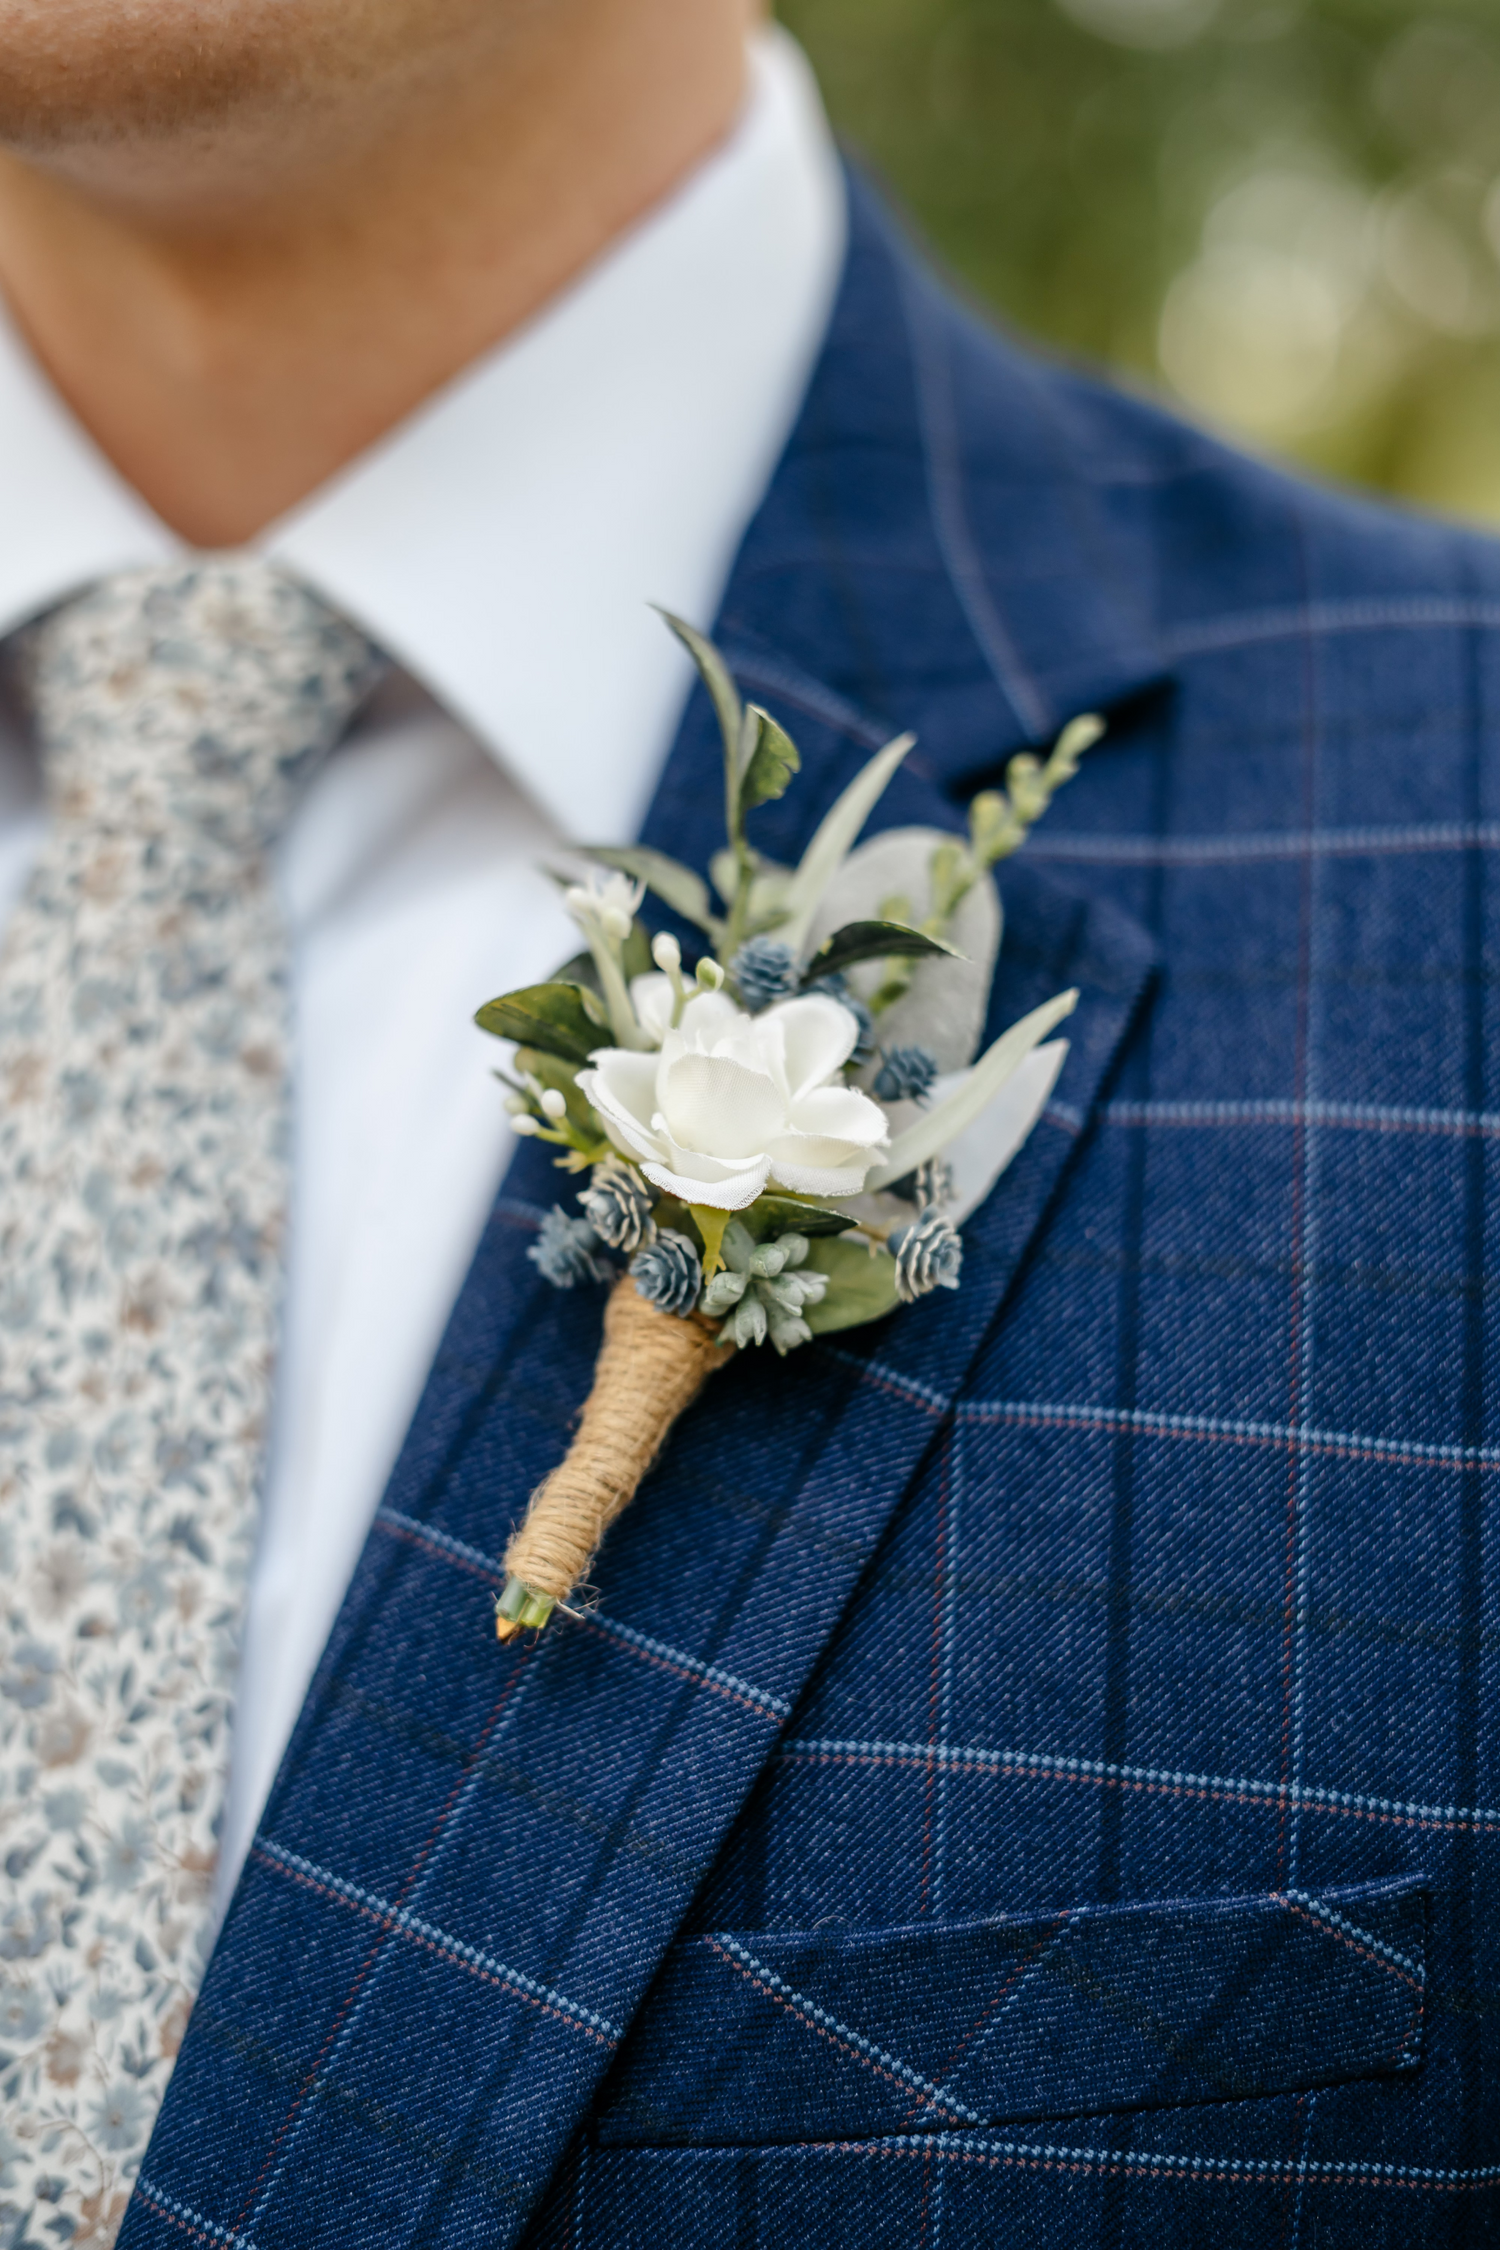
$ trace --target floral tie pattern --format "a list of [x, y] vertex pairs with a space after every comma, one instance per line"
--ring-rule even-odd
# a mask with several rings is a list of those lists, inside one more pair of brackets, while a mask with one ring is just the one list
[[54, 822], [0, 953], [0, 2249], [112, 2243], [201, 1977], [244, 1587], [250, 1562], [277, 1316], [286, 1179], [287, 949], [266, 858], [313, 767], [345, 727], [379, 667], [365, 638], [266, 564], [236, 556], [111, 578], [29, 630], [20, 652]]

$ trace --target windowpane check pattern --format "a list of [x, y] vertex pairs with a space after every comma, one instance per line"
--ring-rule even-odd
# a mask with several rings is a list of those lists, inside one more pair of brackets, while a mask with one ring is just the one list
[[[282, 2250], [303, 2243], [770, 2250], [845, 2239], [863, 2249], [1478, 2246], [1500, 2230], [1496, 1257], [1500, 564], [1487, 545], [1301, 490], [1153, 414], [997, 345], [940, 297], [857, 186], [851, 266], [801, 425], [735, 568], [719, 629], [749, 689], [797, 733], [806, 792], [766, 811], [757, 842], [783, 861], [875, 743], [909, 723], [921, 737], [882, 817], [956, 824], [964, 797], [1074, 711], [1107, 704], [1115, 723], [1002, 884], [1008, 920], [992, 1029], [1064, 982], [1081, 986], [1070, 1056], [1049, 1115], [968, 1233], [963, 1290], [768, 1370], [749, 1354], [688, 1419], [599, 1561], [599, 1612], [498, 1658], [482, 1633], [511, 1516], [564, 1444], [598, 1334], [598, 1304], [544, 1292], [523, 1254], [557, 1178], [525, 1151], [502, 1197], [282, 1775], [188, 2038], [124, 2239]], [[711, 714], [696, 700], [665, 773], [646, 840], [697, 862], [709, 849]]]

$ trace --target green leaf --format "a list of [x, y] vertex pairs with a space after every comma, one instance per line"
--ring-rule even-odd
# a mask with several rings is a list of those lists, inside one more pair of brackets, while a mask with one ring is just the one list
[[555, 970], [549, 982], [574, 984], [585, 988], [602, 1002], [603, 996], [592, 954], [585, 950], [572, 956]]
[[863, 1244], [825, 1237], [811, 1242], [805, 1268], [821, 1271], [829, 1276], [829, 1289], [819, 1304], [805, 1306], [802, 1316], [813, 1334], [826, 1334], [870, 1323], [894, 1309], [898, 1301], [895, 1259], [884, 1249], [871, 1250]]
[[790, 737], [763, 709], [752, 705], [745, 711], [745, 745], [740, 786], [741, 811], [781, 797], [795, 774], [800, 770], [800, 755]]
[[598, 1000], [577, 983], [551, 982], [522, 989], [490, 1001], [476, 1012], [475, 1020], [479, 1027], [492, 1035], [582, 1064], [597, 1049], [611, 1044], [609, 1030], [594, 1019]]
[[798, 955], [805, 945], [818, 905], [893, 775], [914, 744], [916, 737], [907, 733], [889, 743], [868, 762], [825, 815], [806, 850], [786, 893], [787, 920], [782, 930], [783, 939]]
[[746, 1210], [738, 1215], [757, 1243], [790, 1232], [797, 1232], [812, 1238], [837, 1235], [853, 1227], [857, 1222], [842, 1211], [784, 1195], [769, 1194], [762, 1196]]
[[684, 620], [664, 608], [658, 607], [658, 612], [691, 655], [712, 700], [724, 739], [726, 751], [732, 759], [738, 756], [743, 713], [739, 695], [726, 665], [713, 643]]
[[712, 936], [720, 927], [713, 913], [708, 887], [696, 873], [664, 854], [646, 846], [606, 847], [584, 846], [584, 856], [620, 872], [645, 885], [678, 914]]
[[830, 937], [808, 965], [801, 980], [805, 985], [870, 959], [935, 955], [964, 959], [950, 944], [900, 923], [872, 920], [846, 924]]
[[983, 1111], [1033, 1049], [1076, 1005], [1078, 994], [1074, 988], [1055, 997], [1012, 1025], [961, 1078], [945, 1098], [936, 1102], [893, 1141], [887, 1161], [866, 1177], [866, 1191], [879, 1192], [939, 1153]]

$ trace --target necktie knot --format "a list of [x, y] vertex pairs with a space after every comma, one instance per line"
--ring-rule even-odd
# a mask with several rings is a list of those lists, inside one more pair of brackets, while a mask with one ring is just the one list
[[212, 844], [239, 855], [263, 851], [275, 842], [312, 771], [345, 728], [378, 675], [381, 660], [363, 635], [307, 589], [257, 557], [233, 555], [116, 574], [64, 605], [31, 630], [22, 662], [49, 797], [57, 818], [103, 830]]

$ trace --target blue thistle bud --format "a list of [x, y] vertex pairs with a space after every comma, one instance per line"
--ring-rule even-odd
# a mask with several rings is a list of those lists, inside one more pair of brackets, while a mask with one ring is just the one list
[[595, 1168], [590, 1187], [580, 1198], [583, 1213], [603, 1242], [626, 1256], [639, 1250], [651, 1239], [653, 1193], [641, 1175], [627, 1164], [612, 1161]]
[[963, 1252], [961, 1239], [950, 1221], [940, 1211], [930, 1209], [890, 1240], [896, 1261], [896, 1289], [902, 1302], [909, 1303], [939, 1287], [953, 1289], [959, 1286]]
[[936, 1059], [920, 1045], [895, 1046], [885, 1052], [873, 1089], [877, 1099], [888, 1102], [903, 1100], [922, 1101], [929, 1092], [938, 1073]]
[[746, 1009], [753, 1013], [793, 994], [797, 989], [799, 980], [795, 958], [790, 948], [767, 936], [747, 938], [729, 963], [729, 975], [735, 984]]
[[940, 1207], [953, 1201], [956, 1192], [953, 1168], [940, 1155], [928, 1159], [910, 1176], [914, 1184], [914, 1194], [912, 1198], [921, 1208]]
[[933, 1157], [889, 1186], [886, 1192], [917, 1206], [919, 1211], [954, 1201], [955, 1183], [952, 1167], [942, 1157]]
[[702, 1266], [697, 1249], [688, 1237], [671, 1229], [660, 1229], [654, 1242], [637, 1252], [628, 1267], [640, 1295], [663, 1312], [685, 1318], [694, 1308], [702, 1286]]
[[616, 1273], [593, 1226], [584, 1218], [573, 1218], [557, 1206], [544, 1215], [536, 1241], [528, 1248], [527, 1255], [549, 1283], [558, 1288], [572, 1288], [583, 1283], [611, 1281]]

